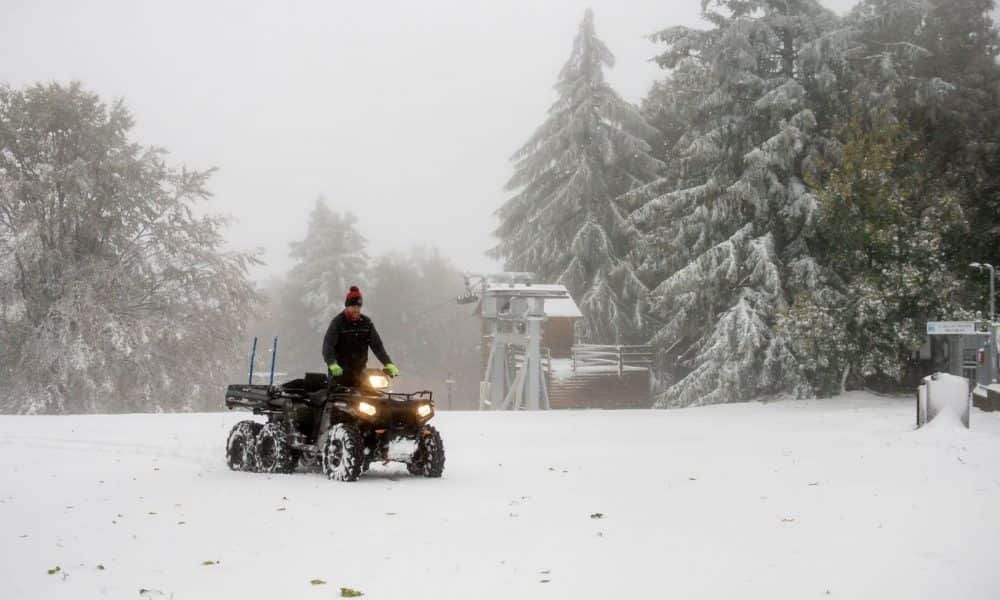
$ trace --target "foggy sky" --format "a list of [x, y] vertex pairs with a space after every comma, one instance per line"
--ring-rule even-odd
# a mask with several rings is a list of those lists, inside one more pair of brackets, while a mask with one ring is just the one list
[[[289, 269], [288, 243], [304, 237], [308, 212], [321, 194], [333, 210], [355, 212], [371, 255], [421, 244], [437, 246], [463, 270], [492, 271], [500, 266], [482, 254], [493, 245], [494, 212], [510, 194], [502, 189], [512, 170], [508, 158], [545, 119], [559, 69], [568, 57], [579, 21], [588, 5], [594, 9], [596, 30], [618, 61], [606, 78], [624, 98], [637, 103], [662, 72], [648, 60], [660, 50], [643, 36], [674, 24], [704, 27], [698, 16], [700, 1], [628, 0], [422, 0], [275, 2], [0, 0], [0, 81], [18, 87], [37, 82], [78, 80], [107, 101], [121, 96], [136, 117], [135, 142], [168, 148], [170, 164], [200, 169], [219, 167], [210, 187], [215, 195], [204, 210], [233, 216], [227, 235], [233, 249], [263, 248], [267, 266], [253, 273], [260, 278]], [[827, 0], [826, 5], [843, 14], [854, 0]]]

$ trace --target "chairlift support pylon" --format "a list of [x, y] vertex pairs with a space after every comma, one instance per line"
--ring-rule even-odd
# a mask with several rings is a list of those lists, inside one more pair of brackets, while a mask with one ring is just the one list
[[[480, 389], [479, 409], [518, 410], [550, 409], [547, 386], [541, 361], [541, 323], [546, 320], [545, 299], [571, 298], [568, 292], [562, 285], [533, 284], [534, 275], [530, 273], [499, 273], [497, 274], [467, 276], [467, 283], [471, 277], [479, 277], [481, 317], [489, 323], [491, 343]], [[512, 364], [510, 357], [514, 348], [521, 348], [523, 358], [519, 364]]]

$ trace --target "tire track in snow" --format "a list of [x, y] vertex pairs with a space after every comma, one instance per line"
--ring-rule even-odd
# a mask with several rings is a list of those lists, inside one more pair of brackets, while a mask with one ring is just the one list
[[222, 448], [212, 445], [196, 447], [187, 446], [193, 451], [185, 452], [170, 450], [168, 446], [108, 440], [86, 440], [58, 437], [15, 435], [7, 434], [0, 441], [0, 446], [18, 446], [30, 448], [74, 452], [82, 450], [103, 452], [109, 454], [126, 454], [178, 460], [203, 466], [218, 466], [224, 464], [224, 452]]

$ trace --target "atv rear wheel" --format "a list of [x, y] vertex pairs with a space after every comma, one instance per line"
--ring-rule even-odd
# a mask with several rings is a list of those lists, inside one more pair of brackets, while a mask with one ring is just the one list
[[256, 467], [256, 437], [263, 424], [250, 420], [243, 420], [233, 426], [228, 437], [226, 447], [226, 462], [230, 469], [236, 471], [253, 471]]
[[279, 422], [271, 422], [264, 425], [259, 432], [256, 439], [256, 464], [258, 472], [269, 473], [292, 473], [295, 469], [300, 453], [289, 446], [287, 433]]
[[364, 462], [364, 443], [360, 432], [357, 427], [351, 424], [339, 423], [329, 429], [326, 436], [326, 441], [323, 448], [323, 468], [328, 478], [340, 481], [356, 481], [361, 474]]
[[422, 430], [418, 442], [418, 448], [411, 461], [407, 465], [408, 471], [413, 475], [420, 475], [432, 478], [438, 478], [442, 476], [445, 462], [445, 452], [442, 439], [439, 432], [432, 425], [425, 425]]

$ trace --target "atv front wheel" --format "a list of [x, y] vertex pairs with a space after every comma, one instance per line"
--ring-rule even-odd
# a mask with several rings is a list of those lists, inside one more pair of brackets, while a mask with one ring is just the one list
[[326, 440], [323, 450], [323, 468], [328, 478], [340, 481], [356, 481], [361, 474], [365, 458], [363, 440], [360, 432], [356, 426], [349, 424], [339, 423], [329, 429], [326, 436]]
[[251, 420], [243, 420], [233, 426], [227, 440], [226, 449], [226, 462], [230, 469], [236, 471], [253, 471], [256, 467], [255, 457], [256, 439], [258, 433], [263, 426], [262, 424]]
[[257, 471], [265, 473], [293, 473], [300, 454], [289, 446], [287, 433], [280, 423], [272, 422], [264, 425], [256, 437], [256, 459]]
[[422, 430], [418, 442], [418, 448], [411, 461], [407, 465], [408, 471], [413, 475], [420, 475], [431, 478], [438, 478], [442, 476], [445, 462], [445, 452], [442, 439], [439, 432], [432, 425], [425, 425]]

